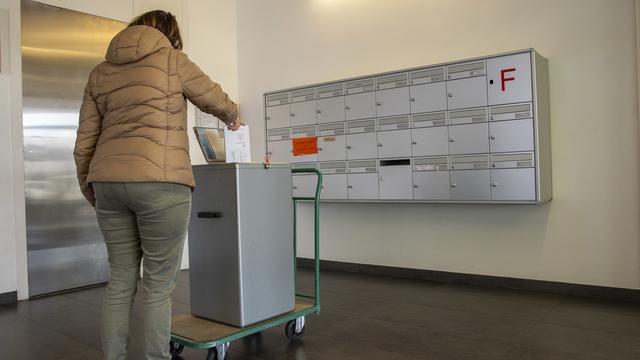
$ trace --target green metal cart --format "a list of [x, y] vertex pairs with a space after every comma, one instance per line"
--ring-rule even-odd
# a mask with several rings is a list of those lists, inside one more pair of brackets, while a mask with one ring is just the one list
[[[177, 315], [172, 318], [171, 340], [169, 345], [171, 354], [174, 359], [178, 359], [185, 347], [208, 349], [206, 360], [221, 360], [225, 359], [230, 342], [234, 341], [279, 325], [285, 324], [285, 335], [290, 340], [297, 340], [303, 336], [305, 329], [305, 316], [320, 313], [320, 300], [319, 275], [320, 271], [319, 260], [319, 202], [322, 183], [322, 174], [316, 169], [292, 169], [292, 174], [317, 174], [317, 182], [314, 197], [293, 197], [293, 230], [294, 252], [294, 268], [296, 263], [295, 258], [297, 243], [297, 204], [302, 201], [314, 203], [314, 295], [296, 294], [296, 302], [294, 311], [251, 325], [243, 328], [239, 328], [216, 322], [196, 317], [190, 314]], [[297, 300], [299, 299], [313, 300], [312, 303]]]

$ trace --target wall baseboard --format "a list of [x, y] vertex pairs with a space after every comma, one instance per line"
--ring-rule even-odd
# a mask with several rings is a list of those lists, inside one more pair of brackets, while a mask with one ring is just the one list
[[[470, 274], [396, 267], [321, 260], [320, 264], [321, 270], [328, 270], [371, 275], [439, 282], [522, 290], [543, 292], [556, 294], [622, 301], [640, 302], [640, 290], [568, 283], [549, 281]], [[300, 268], [313, 268], [314, 259], [298, 258], [297, 263]]]
[[17, 291], [12, 291], [14, 292], [9, 292], [0, 294], [0, 305], [10, 304], [18, 302], [17, 301]]

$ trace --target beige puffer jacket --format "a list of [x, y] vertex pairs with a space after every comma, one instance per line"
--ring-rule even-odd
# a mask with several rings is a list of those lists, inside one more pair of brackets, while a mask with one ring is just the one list
[[95, 67], [91, 73], [84, 94], [74, 152], [78, 178], [82, 192], [90, 202], [94, 201], [90, 182], [170, 182], [195, 187], [189, 154], [186, 112], [188, 99], [202, 111], [214, 115], [226, 123], [234, 123], [238, 115], [237, 105], [182, 52], [173, 48], [167, 37], [155, 28], [147, 26], [133, 26], [125, 29], [115, 36], [109, 46], [105, 61]]

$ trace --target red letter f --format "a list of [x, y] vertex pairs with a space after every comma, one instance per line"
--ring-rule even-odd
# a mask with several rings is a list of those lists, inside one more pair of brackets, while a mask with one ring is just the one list
[[515, 80], [515, 77], [505, 77], [506, 72], [507, 73], [516, 71], [516, 69], [514, 68], [511, 68], [507, 69], [502, 69], [501, 72], [501, 81], [502, 91], [504, 92], [506, 88], [505, 85], [507, 81], [511, 81]]

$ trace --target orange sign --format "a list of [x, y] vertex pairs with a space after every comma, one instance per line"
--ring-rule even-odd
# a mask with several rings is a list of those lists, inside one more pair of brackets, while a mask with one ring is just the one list
[[298, 156], [316, 154], [318, 153], [318, 145], [316, 137], [304, 137], [302, 138], [296, 138], [292, 139], [293, 156]]

